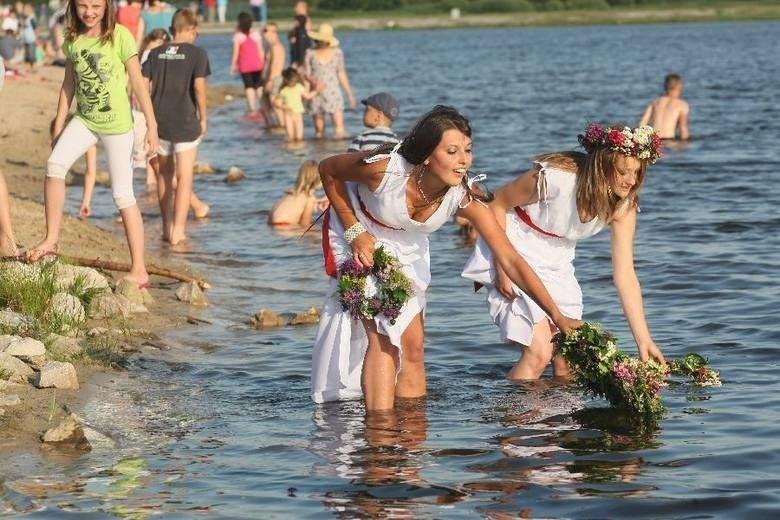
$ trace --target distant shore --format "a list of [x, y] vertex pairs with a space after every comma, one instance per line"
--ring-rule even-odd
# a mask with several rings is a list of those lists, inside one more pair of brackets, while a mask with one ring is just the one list
[[[708, 22], [747, 21], [771, 21], [780, 20], [780, 4], [747, 3], [717, 5], [709, 7], [676, 7], [672, 6], [637, 8], [617, 8], [601, 10], [577, 10], [483, 14], [463, 14], [454, 18], [450, 13], [417, 15], [402, 11], [377, 12], [370, 15], [358, 13], [353, 16], [344, 16], [331, 12], [311, 12], [315, 24], [324, 21], [331, 23], [337, 30], [388, 30], [503, 27], [601, 25]], [[201, 23], [200, 32], [206, 34], [224, 34], [234, 32], [235, 24], [233, 19], [224, 24]], [[290, 29], [291, 19], [272, 19], [279, 25], [281, 31]]]

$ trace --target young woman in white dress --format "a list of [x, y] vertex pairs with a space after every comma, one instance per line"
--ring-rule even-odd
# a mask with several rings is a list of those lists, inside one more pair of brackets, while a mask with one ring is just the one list
[[[364, 397], [367, 411], [392, 409], [396, 398], [416, 398], [426, 395], [426, 381], [423, 355], [425, 292], [430, 281], [430, 262], [428, 236], [456, 213], [469, 219], [481, 234], [507, 276], [535, 300], [557, 326], [566, 330], [581, 323], [563, 316], [531, 268], [514, 250], [482, 197], [471, 189], [467, 173], [472, 161], [471, 130], [468, 121], [453, 108], [438, 106], [421, 118], [405, 139], [395, 147], [385, 146], [371, 152], [348, 153], [331, 157], [320, 162], [320, 174], [331, 205], [323, 225], [323, 247], [327, 273], [334, 277], [325, 302], [313, 352], [312, 375], [312, 399], [317, 402]], [[397, 258], [403, 272], [413, 283], [413, 295], [393, 320], [381, 315], [371, 319], [355, 320], [341, 305], [337, 292], [336, 268], [351, 258], [368, 267], [373, 264], [373, 251], [381, 245]]]
[[[638, 210], [638, 197], [648, 166], [661, 156], [660, 137], [648, 126], [636, 128], [590, 125], [579, 139], [587, 153], [561, 152], [538, 156], [533, 167], [508, 184], [497, 190], [490, 206], [514, 247], [533, 268], [563, 313], [576, 318], [582, 317], [582, 293], [573, 272], [576, 241], [593, 236], [606, 226], [611, 228], [613, 280], [641, 359], [653, 358], [663, 363], [663, 354], [651, 337], [644, 315], [642, 294], [633, 259], [633, 241]], [[552, 359], [554, 376], [566, 376], [570, 370], [564, 360], [553, 356], [552, 337], [556, 331], [554, 320], [530, 298], [525, 290], [513, 283], [484, 240], [480, 238], [462, 275], [486, 287], [489, 313], [500, 330], [502, 340], [521, 344], [521, 358], [508, 374], [508, 378], [517, 380], [538, 379]]]

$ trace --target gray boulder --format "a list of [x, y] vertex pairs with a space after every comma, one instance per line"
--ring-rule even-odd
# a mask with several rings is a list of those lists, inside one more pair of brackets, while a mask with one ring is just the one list
[[109, 289], [109, 284], [107, 278], [94, 269], [87, 267], [70, 265], [60, 262], [57, 266], [55, 273], [56, 282], [59, 289], [64, 290], [73, 285], [77, 278], [82, 278], [84, 289]]
[[203, 292], [196, 282], [190, 282], [181, 284], [177, 289], [175, 294], [178, 299], [191, 305], [202, 306], [208, 305], [208, 302]]
[[89, 305], [87, 315], [93, 319], [103, 319], [118, 316], [125, 318], [129, 317], [131, 313], [130, 308], [130, 300], [120, 294], [115, 294], [108, 292], [100, 295], [93, 298]]
[[39, 369], [45, 364], [46, 358], [46, 352], [45, 345], [41, 342], [35, 339], [27, 337], [18, 337], [16, 340], [7, 345], [4, 350], [5, 353], [18, 358], [35, 369]]
[[250, 318], [250, 324], [259, 329], [267, 329], [288, 325], [288, 320], [269, 309], [262, 308], [255, 315]]
[[136, 304], [147, 305], [154, 303], [154, 299], [146, 288], [142, 289], [139, 288], [137, 283], [123, 279], [116, 285], [115, 294], [124, 296], [131, 302]]
[[0, 373], [5, 373], [8, 380], [12, 382], [26, 383], [34, 374], [34, 370], [25, 363], [19, 359], [4, 352], [0, 353]]
[[73, 357], [78, 355], [83, 351], [83, 347], [81, 341], [77, 339], [55, 334], [49, 336], [48, 340], [52, 351], [60, 355], [67, 357]]
[[70, 362], [48, 361], [37, 374], [34, 381], [34, 385], [39, 388], [48, 388], [52, 387], [62, 389], [71, 389], [78, 390], [79, 384], [75, 368]]
[[46, 431], [42, 436], [42, 441], [46, 443], [51, 443], [63, 445], [86, 451], [91, 450], [91, 446], [85, 435], [84, 429], [82, 425], [75, 415], [71, 414], [57, 426]]
[[225, 183], [231, 184], [239, 182], [244, 179], [246, 175], [242, 169], [236, 166], [231, 166], [227, 174], [224, 179]]
[[[47, 309], [43, 315], [48, 319], [59, 319], [66, 323], [76, 324], [81, 323], [85, 320], [86, 314], [84, 309], [79, 299], [68, 293], [61, 292], [54, 295], [51, 300]], [[66, 331], [70, 328], [66, 326]]]
[[14, 394], [8, 395], [0, 395], [0, 407], [17, 406], [21, 404], [21, 400], [18, 395]]
[[290, 323], [292, 325], [317, 324], [320, 320], [320, 310], [316, 307], [312, 307], [305, 312], [298, 313], [293, 317]]

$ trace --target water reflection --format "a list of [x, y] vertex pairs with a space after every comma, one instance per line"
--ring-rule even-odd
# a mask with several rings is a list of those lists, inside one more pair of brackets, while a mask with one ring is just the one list
[[343, 486], [326, 492], [324, 498], [327, 509], [345, 518], [362, 517], [414, 518], [418, 516], [418, 508], [424, 504], [448, 504], [460, 501], [467, 495], [461, 491], [426, 481], [419, 472], [425, 467], [429, 452], [424, 446], [428, 433], [428, 421], [425, 400], [398, 401], [395, 410], [363, 414], [362, 404], [348, 403], [317, 407], [314, 413], [315, 428], [311, 448], [323, 461], [315, 467], [315, 474], [336, 473], [349, 482]]

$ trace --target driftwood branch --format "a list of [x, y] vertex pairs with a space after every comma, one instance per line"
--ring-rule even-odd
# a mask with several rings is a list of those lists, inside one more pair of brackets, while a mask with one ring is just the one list
[[[130, 272], [130, 264], [126, 263], [98, 259], [65, 256], [61, 255], [61, 258], [66, 262], [81, 266], [106, 269], [115, 271]], [[206, 289], [211, 287], [209, 283], [203, 279], [195, 277], [151, 264], [147, 264], [146, 269], [149, 274], [161, 276], [185, 282], [195, 282], [201, 289]]]
[[[87, 267], [106, 269], [112, 271], [129, 272], [131, 266], [127, 263], [105, 260], [97, 258], [87, 258], [58, 255], [60, 259], [71, 264]], [[202, 289], [207, 289], [211, 287], [209, 283], [204, 279], [195, 277], [151, 264], [147, 264], [146, 269], [149, 274], [161, 276], [185, 282], [195, 282]], [[1, 261], [26, 261], [24, 255], [0, 257]]]

